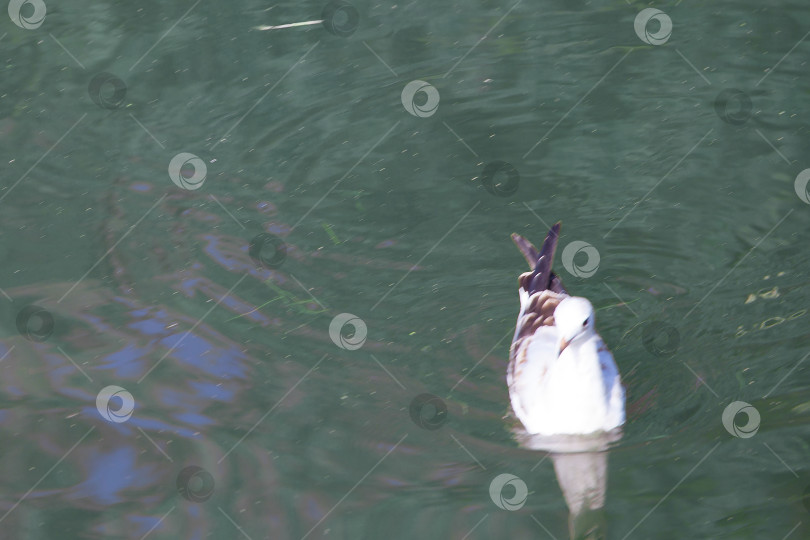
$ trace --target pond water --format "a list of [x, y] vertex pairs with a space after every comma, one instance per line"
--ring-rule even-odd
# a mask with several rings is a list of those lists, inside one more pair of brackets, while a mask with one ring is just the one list
[[[562, 461], [515, 438], [504, 377], [518, 307], [517, 278], [527, 265], [509, 238], [515, 231], [539, 244], [554, 221], [564, 222], [554, 267], [571, 293], [589, 298], [597, 309], [597, 328], [616, 358], [627, 392], [627, 424], [607, 452], [607, 491], [597, 536], [609, 538], [807, 538], [810, 533], [810, 347], [808, 278], [810, 214], [808, 183], [810, 8], [797, 0], [767, 7], [758, 2], [679, 3], [524, 1], [231, 3], [214, 0], [124, 3], [13, 1], [1, 26], [0, 156], [5, 164], [1, 188], [0, 347], [0, 531], [3, 538], [567, 538], [569, 514], [555, 471]], [[498, 477], [506, 500], [490, 495]]]

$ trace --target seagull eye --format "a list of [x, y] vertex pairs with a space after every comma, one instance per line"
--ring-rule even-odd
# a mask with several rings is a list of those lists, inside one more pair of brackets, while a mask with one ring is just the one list
[[586, 319], [582, 324], [583, 327], [586, 327], [588, 322], [588, 319]]

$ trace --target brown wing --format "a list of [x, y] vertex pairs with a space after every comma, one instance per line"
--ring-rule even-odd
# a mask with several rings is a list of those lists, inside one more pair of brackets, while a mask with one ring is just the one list
[[[507, 368], [507, 382], [509, 386], [511, 396], [513, 391], [513, 385], [521, 378], [524, 367], [529, 358], [528, 353], [528, 347], [537, 330], [543, 326], [554, 326], [554, 312], [557, 306], [565, 296], [547, 290], [530, 295], [528, 306], [518, 322], [517, 329], [510, 351], [510, 359]], [[531, 279], [533, 273], [529, 272], [520, 276], [521, 283]]]
[[[547, 290], [531, 295], [529, 300], [529, 304], [524, 314], [518, 322], [518, 331], [515, 337], [515, 341], [523, 337], [533, 335], [536, 330], [541, 326], [554, 326], [554, 311], [565, 295], [558, 294], [551, 291]], [[520, 282], [526, 281], [531, 278], [532, 273], [526, 273], [521, 275]]]
[[554, 326], [554, 313], [557, 306], [567, 294], [558, 276], [551, 271], [552, 263], [558, 240], [561, 223], [557, 222], [549, 231], [540, 251], [526, 239], [517, 234], [512, 234], [512, 238], [533, 271], [520, 274], [519, 283], [521, 291], [521, 298], [525, 298], [524, 293], [529, 295], [528, 303], [517, 322], [517, 328], [510, 351], [510, 360], [507, 369], [507, 377], [510, 388], [515, 380], [520, 377], [525, 363], [528, 359], [527, 348], [533, 335], [541, 326]]

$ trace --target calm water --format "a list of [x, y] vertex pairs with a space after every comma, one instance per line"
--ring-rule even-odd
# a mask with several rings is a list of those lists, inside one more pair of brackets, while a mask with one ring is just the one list
[[[555, 267], [572, 293], [589, 297], [598, 309], [597, 326], [616, 357], [628, 393], [628, 423], [609, 453], [609, 482], [604, 514], [608, 538], [807, 538], [810, 534], [810, 409], [808, 285], [810, 207], [805, 176], [808, 143], [810, 8], [798, 0], [766, 9], [759, 2], [655, 3], [661, 14], [638, 2], [364, 2], [332, 11], [325, 2], [46, 2], [20, 6], [21, 18], [1, 23], [0, 154], [5, 164], [2, 183], [0, 387], [0, 536], [7, 538], [567, 538], [569, 513], [546, 453], [520, 447], [511, 434], [504, 372], [517, 308], [517, 275], [527, 267], [508, 237], [516, 231], [540, 243], [549, 224], [564, 221]], [[490, 496], [491, 481], [503, 473], [516, 475], [529, 489], [523, 507], [501, 510]], [[254, 27], [319, 20], [325, 5], [332, 32], [320, 24], [261, 31]], [[330, 323], [345, 312], [355, 320], [330, 338]]]

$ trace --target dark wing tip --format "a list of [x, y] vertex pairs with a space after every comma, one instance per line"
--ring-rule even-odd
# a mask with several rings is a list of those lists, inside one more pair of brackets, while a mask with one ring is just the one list
[[562, 282], [558, 275], [551, 271], [551, 276], [550, 280], [549, 289], [554, 292], [559, 294], [568, 295], [568, 294], [562, 283]]
[[552, 264], [558, 240], [562, 222], [558, 221], [549, 230], [540, 251], [528, 240], [515, 232], [511, 234], [512, 240], [521, 252], [533, 271], [523, 276], [519, 282], [521, 287], [532, 293], [545, 290], [551, 290], [556, 293], [567, 294], [559, 277], [551, 269]]
[[511, 238], [528, 263], [530, 268], [533, 270], [539, 257], [539, 253], [535, 246], [527, 239], [516, 233], [512, 233]]
[[536, 292], [546, 290], [551, 288], [552, 276], [552, 264], [559, 236], [559, 232], [561, 227], [561, 222], [557, 222], [549, 231], [545, 239], [535, 264], [533, 273], [529, 281], [529, 294]]

